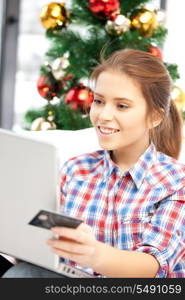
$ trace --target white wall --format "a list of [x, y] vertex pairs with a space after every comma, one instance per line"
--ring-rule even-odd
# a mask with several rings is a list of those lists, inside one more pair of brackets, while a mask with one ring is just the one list
[[185, 26], [184, 28], [185, 8], [185, 1], [183, 0], [167, 0], [167, 4], [166, 23], [165, 25], [168, 30], [168, 35], [164, 45], [164, 60], [170, 63], [176, 63], [178, 66], [181, 78], [176, 81], [176, 84], [180, 87], [185, 91], [185, 58], [184, 60], [185, 54], [185, 38], [184, 34]]

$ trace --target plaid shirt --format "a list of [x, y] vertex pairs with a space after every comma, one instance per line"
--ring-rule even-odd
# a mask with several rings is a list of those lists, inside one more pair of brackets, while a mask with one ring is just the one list
[[[185, 278], [185, 166], [174, 159], [160, 152], [157, 152], [155, 146], [151, 144], [134, 166], [125, 172], [121, 172], [117, 165], [111, 160], [109, 151], [100, 150], [95, 152], [78, 156], [67, 161], [62, 168], [61, 181], [61, 211], [69, 215], [77, 217], [82, 219], [93, 228], [96, 238], [100, 241], [120, 249], [143, 252], [153, 255], [158, 261], [160, 266], [156, 277], [179, 278]], [[90, 272], [90, 269], [78, 267], [80, 268]]]

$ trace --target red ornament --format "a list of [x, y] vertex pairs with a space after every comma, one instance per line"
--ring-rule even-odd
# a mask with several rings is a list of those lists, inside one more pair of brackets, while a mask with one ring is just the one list
[[160, 58], [162, 61], [162, 51], [158, 48], [154, 46], [150, 46], [148, 49], [148, 52], [155, 56], [156, 57]]
[[37, 89], [39, 93], [41, 96], [42, 97], [48, 100], [52, 100], [54, 96], [55, 97], [56, 96], [56, 92], [57, 88], [56, 84], [53, 84], [49, 78], [45, 76], [41, 76], [38, 80], [37, 85]]
[[64, 100], [72, 109], [76, 110], [79, 108], [81, 108], [83, 112], [84, 111], [90, 107], [93, 100], [93, 94], [91, 90], [83, 85], [81, 82], [78, 86], [75, 86], [70, 89], [66, 95]]
[[101, 17], [105, 18], [109, 18], [113, 13], [118, 12], [119, 12], [120, 6], [120, 1], [118, 0], [89, 0], [89, 7], [92, 12], [98, 16]]

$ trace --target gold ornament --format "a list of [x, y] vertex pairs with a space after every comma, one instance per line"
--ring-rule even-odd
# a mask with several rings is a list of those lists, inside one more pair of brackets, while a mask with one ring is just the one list
[[131, 25], [131, 21], [123, 15], [120, 14], [116, 16], [114, 20], [108, 20], [105, 26], [106, 29], [109, 34], [113, 34], [120, 35], [128, 31], [129, 31]]
[[46, 120], [48, 121], [43, 122], [41, 126], [41, 130], [43, 131], [48, 130], [55, 130], [56, 128], [56, 124], [52, 121]]
[[40, 16], [40, 20], [43, 26], [47, 29], [53, 29], [58, 26], [64, 27], [66, 24], [68, 18], [68, 14], [65, 8], [65, 4], [63, 3], [57, 3], [53, 2], [47, 5], [44, 5], [41, 11]]
[[45, 121], [45, 119], [41, 117], [38, 118], [37, 118], [32, 122], [31, 126], [31, 130], [36, 131], [40, 131], [41, 130], [41, 126]]
[[46, 120], [45, 118], [41, 117], [40, 117], [36, 119], [32, 122], [31, 129], [33, 131], [38, 131], [47, 130], [51, 130], [56, 129], [56, 124], [52, 121]]
[[139, 30], [143, 35], [148, 36], [148, 37], [152, 35], [153, 31], [157, 28], [158, 24], [157, 18], [155, 12], [148, 10], [144, 8], [141, 8], [136, 12], [132, 18], [131, 23], [132, 27]]
[[54, 120], [54, 115], [52, 111], [48, 111], [48, 115], [47, 120], [51, 122]]
[[172, 100], [174, 101], [177, 106], [178, 110], [182, 111], [181, 110], [185, 107], [185, 94], [182, 89], [177, 86], [173, 86], [171, 96]]
[[58, 57], [58, 58], [54, 60], [51, 66], [52, 70], [52, 73], [55, 79], [58, 80], [62, 80], [65, 74], [65, 71], [70, 64], [69, 63], [68, 56], [69, 58], [69, 53], [65, 53], [62, 57]]

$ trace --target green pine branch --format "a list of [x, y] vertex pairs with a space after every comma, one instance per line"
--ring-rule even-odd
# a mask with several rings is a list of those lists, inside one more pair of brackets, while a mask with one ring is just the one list
[[141, 6], [142, 5], [143, 5], [149, 2], [148, 0], [120, 0], [121, 12], [123, 15], [128, 16], [135, 10], [140, 8]]
[[55, 117], [54, 123], [56, 124], [57, 128], [57, 129], [66, 130], [75, 130], [88, 128], [92, 127], [91, 121], [90, 120], [89, 115], [85, 115], [79, 110], [76, 111], [72, 109], [62, 101], [58, 104], [52, 105], [53, 104], [46, 105], [39, 109], [32, 109], [27, 112], [25, 116], [24, 121], [23, 128], [26, 130], [31, 130], [31, 123], [36, 119], [40, 117], [47, 118], [48, 114], [48, 111], [52, 109], [52, 112]]
[[180, 78], [180, 74], [178, 70], [178, 66], [175, 64], [165, 63], [165, 65], [169, 72], [172, 79], [173, 82], [174, 80], [174, 82], [178, 79]]

